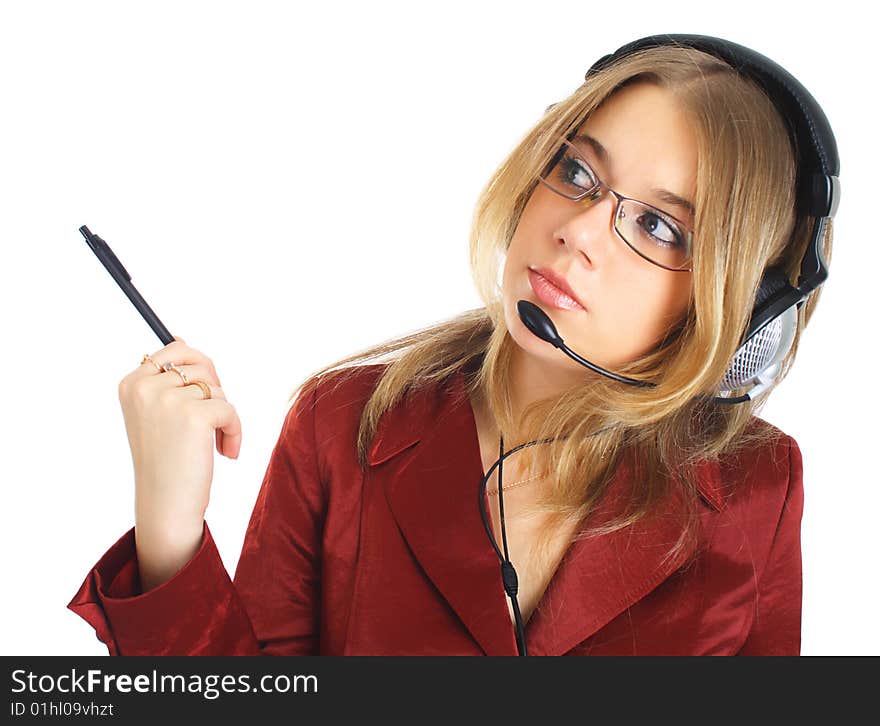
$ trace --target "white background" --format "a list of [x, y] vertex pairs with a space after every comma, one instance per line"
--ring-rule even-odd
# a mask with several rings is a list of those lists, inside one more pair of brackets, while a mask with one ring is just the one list
[[0, 195], [4, 226], [0, 294], [3, 321], [2, 516], [3, 615], [0, 648], [4, 654], [106, 654], [93, 629], [65, 607], [99, 556], [133, 525], [133, 471], [117, 391], [118, 381], [162, 345], [85, 244], [77, 229], [84, 223], [109, 242], [164, 325], [215, 361], [225, 392], [243, 420], [243, 449], [237, 462], [218, 456], [208, 518], [227, 568], [233, 573], [248, 519], [294, 386], [313, 370], [352, 352], [478, 306], [467, 262], [467, 236], [477, 194], [495, 168], [551, 103], [576, 89], [593, 60], [638, 37], [667, 31], [722, 36], [768, 55], [799, 78], [824, 108], [834, 128], [842, 161], [843, 202], [838, 213], [831, 275], [790, 377], [773, 394], [762, 416], [798, 439], [805, 466], [803, 654], [878, 654], [876, 410], [874, 315], [869, 315], [877, 266], [875, 27], [853, 22], [855, 3], [812, 4], [822, 18], [809, 18], [810, 3], [740, 2], [723, 10], [705, 3], [460, 2], [456, 3], [4, 2], [0, 11], [0, 81], [2, 88]]

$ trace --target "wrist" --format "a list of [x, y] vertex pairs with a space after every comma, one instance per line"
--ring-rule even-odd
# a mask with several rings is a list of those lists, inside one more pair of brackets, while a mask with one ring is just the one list
[[159, 526], [135, 524], [135, 541], [142, 591], [146, 592], [169, 579], [182, 569], [198, 553], [203, 541], [204, 519], [195, 524], [191, 523], [171, 523], [166, 520]]

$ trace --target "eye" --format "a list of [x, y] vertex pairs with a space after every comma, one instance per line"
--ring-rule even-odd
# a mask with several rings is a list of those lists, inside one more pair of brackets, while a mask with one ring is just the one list
[[655, 244], [667, 247], [681, 247], [684, 239], [684, 233], [675, 222], [651, 211], [645, 210], [638, 217], [637, 222], [641, 233], [648, 237]]
[[594, 172], [584, 160], [570, 153], [565, 153], [557, 164], [554, 176], [555, 181], [572, 193], [578, 193], [592, 189], [597, 185], [597, 179]]

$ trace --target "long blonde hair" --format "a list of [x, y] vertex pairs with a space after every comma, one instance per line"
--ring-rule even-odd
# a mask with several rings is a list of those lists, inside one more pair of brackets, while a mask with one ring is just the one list
[[[484, 307], [372, 347], [324, 367], [301, 384], [290, 398], [322, 376], [345, 374], [355, 366], [386, 357], [389, 362], [361, 415], [357, 446], [362, 467], [381, 416], [411, 390], [437, 384], [458, 371], [467, 372], [468, 392], [481, 393], [507, 442], [524, 431], [528, 440], [557, 439], [547, 446], [523, 448], [524, 469], [534, 470], [539, 448], [543, 453], [542, 468], [553, 472], [553, 485], [533, 510], [546, 516], [536, 549], [543, 558], [559, 525], [581, 524], [600, 501], [624, 455], [635, 467], [629, 508], [618, 517], [580, 531], [577, 537], [592, 536], [630, 525], [651, 512], [655, 504], [676, 485], [685, 493], [681, 536], [667, 555], [671, 557], [695, 541], [699, 495], [696, 484], [696, 465], [749, 445], [769, 442], [777, 432], [752, 416], [766, 401], [767, 392], [748, 404], [721, 406], [700, 395], [715, 393], [745, 330], [764, 268], [779, 264], [795, 283], [814, 219], [795, 219], [795, 157], [783, 120], [764, 91], [723, 61], [695, 49], [666, 46], [641, 50], [592, 75], [566, 99], [550, 107], [495, 171], [477, 200], [470, 236], [470, 267]], [[623, 374], [653, 381], [656, 387], [634, 388], [597, 376], [555, 398], [533, 402], [515, 422], [508, 392], [508, 372], [514, 343], [504, 322], [498, 268], [541, 170], [549, 163], [561, 140], [580, 126], [615, 90], [639, 80], [654, 83], [672, 92], [692, 125], [698, 144], [695, 208], [692, 301], [684, 316], [654, 350], [618, 370]], [[782, 377], [787, 374], [818, 298], [817, 290], [800, 309], [796, 339], [783, 364]], [[831, 224], [823, 241], [826, 261], [831, 261]]]

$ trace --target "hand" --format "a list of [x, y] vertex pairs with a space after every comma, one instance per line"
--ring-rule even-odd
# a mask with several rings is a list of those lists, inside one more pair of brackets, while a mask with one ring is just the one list
[[173, 537], [177, 526], [192, 532], [197, 525], [201, 537], [201, 523], [208, 504], [213, 472], [213, 448], [215, 440], [218, 452], [230, 458], [238, 458], [241, 444], [241, 424], [234, 407], [227, 402], [211, 359], [175, 336], [175, 340], [150, 356], [160, 367], [172, 361], [190, 380], [203, 379], [210, 387], [211, 399], [205, 399], [199, 386], [185, 385], [180, 375], [172, 370], [160, 373], [148, 359], [121, 380], [118, 387], [135, 473], [137, 526], [154, 535], [161, 533], [162, 537]]

